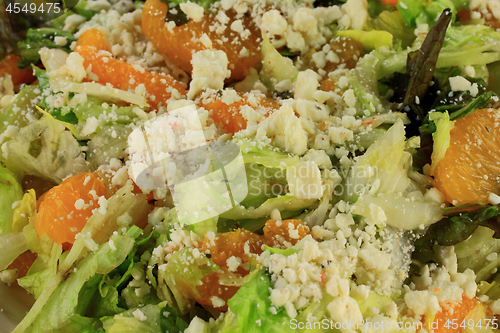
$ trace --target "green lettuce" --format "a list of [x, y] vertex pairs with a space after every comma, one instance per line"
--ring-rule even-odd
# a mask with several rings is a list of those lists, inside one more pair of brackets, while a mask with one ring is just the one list
[[91, 168], [95, 169], [102, 165], [107, 165], [112, 158], [122, 159], [126, 155], [125, 151], [128, 146], [127, 142], [128, 136], [132, 130], [130, 127], [123, 124], [112, 124], [106, 126], [92, 137], [87, 143], [88, 149], [88, 153], [87, 160], [90, 164]]
[[248, 139], [241, 139], [236, 142], [240, 148], [245, 164], [250, 163], [257, 163], [265, 167], [272, 168], [285, 168], [290, 167], [294, 165], [300, 161], [299, 156], [292, 156], [286, 153], [281, 152], [275, 148], [269, 147], [271, 146], [258, 147], [256, 143]]
[[5, 158], [15, 166], [28, 174], [33, 175], [47, 179], [55, 183], [59, 183], [68, 176], [88, 171], [89, 169], [82, 148], [70, 132], [66, 131], [64, 126], [48, 116], [28, 125], [20, 130], [16, 138], [5, 143], [3, 150]]
[[[34, 322], [33, 327], [33, 332], [50, 332], [66, 324], [71, 317], [80, 309], [86, 310], [101, 278], [105, 274], [121, 264], [132, 248], [134, 243], [134, 239], [126, 236], [112, 235], [109, 243], [103, 243], [96, 252], [90, 254], [77, 264], [74, 271], [58, 286]], [[84, 307], [79, 303], [83, 302]], [[113, 247], [109, 244], [112, 243]], [[85, 289], [82, 288], [86, 285]]]
[[370, 51], [382, 47], [392, 48], [393, 44], [393, 35], [387, 31], [379, 30], [361, 31], [363, 30], [344, 30], [337, 32], [336, 36], [345, 37], [349, 37], [361, 43], [366, 51]]
[[445, 155], [446, 151], [450, 144], [450, 132], [454, 126], [454, 122], [451, 122], [448, 112], [441, 113], [437, 112], [429, 113], [430, 120], [434, 121], [436, 127], [436, 131], [433, 135], [433, 151], [431, 157], [432, 161], [431, 170], [431, 174], [433, 174], [436, 167], [439, 162]]
[[263, 38], [264, 40], [261, 47], [262, 57], [262, 63], [263, 65], [260, 74], [263, 83], [274, 91], [274, 84], [285, 80], [296, 81], [299, 71], [293, 64], [292, 59], [282, 56], [269, 41], [266, 35], [264, 33]]
[[132, 193], [133, 185], [126, 185], [120, 189], [112, 196], [107, 201], [107, 206], [106, 211], [102, 213], [97, 211], [90, 217], [80, 234], [85, 236], [76, 238], [72, 247], [58, 265], [58, 272], [47, 283], [42, 293], [33, 306], [30, 311], [19, 324], [13, 332], [23, 332], [33, 323], [62, 281], [65, 275], [73, 268], [75, 264], [89, 253], [90, 249], [94, 249], [100, 245], [108, 241], [111, 235], [120, 227], [127, 227], [119, 224], [122, 216], [126, 213], [131, 217], [131, 225], [135, 224], [146, 219], [150, 209], [147, 201], [145, 195], [141, 194], [137, 195]]
[[[177, 314], [173, 309], [169, 308], [165, 302], [154, 305], [148, 305], [138, 308], [131, 309], [114, 316], [103, 318], [103, 327], [107, 333], [121, 333], [125, 332], [130, 333], [145, 333], [182, 332], [189, 326]], [[141, 314], [145, 317], [141, 321]]]
[[10, 173], [8, 169], [4, 167], [0, 164], [0, 234], [7, 232], [11, 232], [12, 229], [14, 210], [13, 204], [23, 198], [23, 191], [21, 186], [12, 173]]
[[500, 255], [495, 260], [490, 261], [485, 258], [492, 253], [500, 253], [500, 239], [493, 238], [494, 231], [480, 225], [469, 238], [455, 245], [455, 252], [457, 256], [459, 270], [463, 271], [468, 268], [474, 270], [476, 274], [476, 281], [478, 282], [488, 280], [493, 274], [494, 269], [500, 266]]
[[206, 256], [202, 254], [197, 257], [195, 257], [191, 248], [183, 248], [185, 249], [174, 252], [168, 262], [158, 268], [158, 290], [160, 298], [167, 301], [169, 305], [173, 307], [181, 315], [186, 314], [192, 307], [194, 303], [194, 299], [199, 297], [199, 293], [196, 288], [200, 283], [202, 278], [208, 274], [218, 271], [219, 267], [210, 261]]
[[19, 255], [23, 253], [27, 250], [27, 246], [26, 239], [21, 232], [14, 233], [10, 232], [0, 234], [0, 252], [3, 254], [0, 257], [0, 271], [6, 269]]
[[269, 299], [270, 295], [270, 290], [272, 287], [270, 278], [264, 269], [258, 269], [249, 274], [248, 279], [228, 302], [229, 309], [237, 316], [238, 328], [234, 327], [230, 332], [239, 333], [244, 333], [248, 332], [285, 333], [294, 331], [290, 326], [290, 319], [283, 308], [276, 309], [277, 313], [273, 315], [270, 311], [272, 304]]

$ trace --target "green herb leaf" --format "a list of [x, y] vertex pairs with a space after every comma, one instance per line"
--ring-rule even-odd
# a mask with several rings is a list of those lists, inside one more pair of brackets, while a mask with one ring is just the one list
[[438, 57], [443, 43], [447, 28], [451, 21], [452, 15], [450, 9], [445, 9], [436, 23], [429, 32], [420, 49], [408, 54], [407, 63], [407, 76], [409, 80], [402, 108], [406, 111], [408, 106], [418, 116], [420, 123], [425, 119], [426, 113], [419, 105], [424, 98], [431, 84]]

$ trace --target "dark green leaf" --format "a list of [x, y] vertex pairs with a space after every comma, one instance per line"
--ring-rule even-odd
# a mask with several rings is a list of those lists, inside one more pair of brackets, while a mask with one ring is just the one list
[[476, 229], [479, 225], [487, 227], [491, 229], [495, 232], [493, 238], [500, 238], [500, 205], [496, 206], [488, 205], [471, 212], [463, 212], [453, 214], [430, 226], [425, 235], [416, 241], [415, 246], [417, 249], [428, 249], [437, 244], [445, 246], [451, 246], [463, 241], [469, 237]]
[[[36, 65], [40, 63], [40, 59], [39, 50], [43, 47], [62, 49], [67, 52], [71, 52], [70, 46], [72, 42], [77, 40], [76, 39], [71, 31], [63, 31], [62, 29], [52, 28], [40, 28], [38, 29], [29, 29], [25, 40], [18, 42], [15, 53], [22, 58], [21, 59], [18, 64], [18, 68], [26, 68], [32, 65]], [[57, 36], [66, 37], [67, 42], [63, 47], [55, 43], [54, 39]]]
[[433, 80], [433, 76], [439, 53], [441, 49], [447, 29], [452, 17], [450, 10], [446, 9], [441, 15], [436, 23], [428, 33], [420, 49], [408, 54], [406, 74], [409, 79], [402, 109], [406, 111], [409, 107], [412, 112], [418, 116], [418, 119], [421, 123], [427, 114], [420, 106], [420, 101], [423, 101], [431, 83]]

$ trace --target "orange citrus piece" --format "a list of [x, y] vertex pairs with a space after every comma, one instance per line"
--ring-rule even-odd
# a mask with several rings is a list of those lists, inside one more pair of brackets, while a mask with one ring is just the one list
[[447, 201], [456, 206], [479, 202], [488, 203], [488, 198], [491, 193], [499, 194], [500, 168], [500, 117], [500, 111], [496, 109], [482, 109], [456, 121], [454, 127], [450, 133], [450, 144], [443, 159], [438, 162], [434, 174], [434, 186], [444, 194]]
[[[295, 244], [309, 233], [308, 227], [302, 222], [298, 220], [291, 219], [282, 221], [268, 220], [264, 228], [264, 235], [259, 235], [244, 229], [239, 229], [235, 231], [223, 233], [218, 235], [212, 240], [205, 236], [205, 241], [201, 244], [200, 251], [210, 255], [210, 260], [219, 266], [224, 273], [228, 269], [227, 260], [232, 257], [240, 258], [242, 264], [248, 263], [250, 257], [249, 253], [260, 255], [263, 251], [262, 245], [267, 245], [273, 247], [283, 245], [285, 241]], [[209, 307], [213, 306], [211, 298], [216, 296], [222, 299], [226, 302], [236, 293], [239, 288], [234, 286], [226, 286], [219, 283], [218, 271], [207, 275], [202, 280], [202, 284], [196, 288], [201, 296], [195, 300], [199, 303]], [[234, 272], [243, 276], [247, 275], [248, 271], [241, 266]], [[227, 305], [218, 308], [216, 310], [227, 311]], [[297, 230], [296, 236], [292, 231], [293, 239], [290, 235], [290, 230]]]
[[91, 70], [98, 78], [97, 82], [104, 84], [110, 83], [114, 87], [124, 90], [135, 89], [141, 84], [143, 85], [147, 94], [148, 102], [153, 108], [157, 108], [159, 104], [166, 106], [167, 101], [172, 97], [173, 89], [177, 90], [182, 96], [186, 94], [184, 86], [169, 75], [152, 73], [120, 60], [114, 59], [111, 54], [103, 51], [109, 50], [109, 45], [106, 39], [98, 29], [89, 29], [82, 34], [79, 38], [76, 51], [84, 58], [84, 67], [87, 68], [91, 65]]
[[59, 244], [74, 242], [76, 234], [80, 232], [85, 225], [89, 217], [92, 216], [94, 209], [99, 208], [98, 197], [107, 194], [106, 185], [96, 172], [84, 173], [68, 178], [45, 193], [39, 205], [39, 210], [36, 216], [35, 224], [38, 235], [41, 237], [45, 234], [55, 242]]
[[[202, 20], [198, 22], [191, 20], [186, 24], [169, 28], [166, 19], [168, 5], [158, 0], [147, 0], [143, 7], [142, 18], [142, 26], [144, 34], [155, 46], [161, 52], [180, 68], [188, 73], [192, 72], [191, 58], [194, 53], [211, 48], [204, 45], [200, 39], [205, 33], [211, 41], [213, 49], [224, 51], [228, 57], [231, 74], [230, 80], [242, 80], [247, 70], [256, 67], [261, 59], [260, 45], [261, 41], [261, 33], [247, 13], [242, 19], [244, 33], [237, 33], [231, 29], [231, 24], [236, 20], [235, 15], [232, 11], [227, 11], [228, 22], [222, 25], [212, 14], [205, 14]], [[239, 54], [243, 50], [248, 52], [247, 56]]]
[[17, 278], [20, 278], [25, 277], [29, 269], [37, 257], [37, 254], [30, 251], [26, 251], [17, 257], [17, 258], [6, 268], [10, 270], [12, 269], [16, 269], [18, 274], [17, 273]]
[[[474, 298], [472, 299], [463, 296], [461, 302], [450, 302], [440, 303], [442, 310], [435, 315], [432, 321], [432, 328], [434, 329], [434, 333], [460, 333], [465, 331], [465, 328], [472, 329], [480, 328], [479, 325], [486, 326], [487, 322], [485, 319], [493, 319], [493, 315], [490, 309], [485, 306], [478, 300]], [[428, 325], [431, 325], [430, 321], [424, 328]], [[493, 322], [489, 325], [491, 326]]]
[[7, 74], [11, 75], [13, 84], [18, 85], [23, 83], [27, 84], [33, 82], [35, 78], [31, 69], [27, 68], [23, 69], [18, 69], [17, 65], [20, 59], [17, 55], [9, 54], [4, 59], [0, 61], [0, 78]]
[[247, 125], [247, 121], [241, 111], [243, 106], [248, 106], [254, 109], [264, 109], [265, 117], [281, 106], [274, 100], [268, 97], [257, 99], [257, 106], [252, 102], [243, 94], [239, 93], [240, 100], [227, 105], [222, 99], [215, 97], [213, 98], [203, 99], [199, 105], [210, 111], [210, 116], [218, 126], [223, 128], [228, 133], [233, 134], [241, 130], [246, 129]]

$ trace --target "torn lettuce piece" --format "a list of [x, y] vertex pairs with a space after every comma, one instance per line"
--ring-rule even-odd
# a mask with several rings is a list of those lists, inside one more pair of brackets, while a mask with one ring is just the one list
[[190, 311], [195, 302], [193, 300], [201, 296], [196, 288], [201, 283], [201, 279], [209, 274], [217, 271], [219, 267], [208, 259], [203, 253], [197, 256], [193, 255], [193, 249], [187, 248], [174, 252], [168, 262], [158, 267], [158, 294], [160, 299], [164, 300], [180, 314], [183, 315]]
[[126, 157], [126, 150], [128, 146], [127, 142], [128, 136], [132, 131], [131, 127], [121, 124], [111, 124], [113, 125], [106, 126], [91, 138], [87, 143], [88, 151], [87, 149], [88, 154], [87, 161], [89, 162], [92, 169], [96, 169], [101, 165], [109, 164], [109, 162], [112, 158], [121, 159]]
[[40, 98], [39, 91], [36, 86], [26, 86], [17, 94], [13, 102], [3, 110], [0, 113], [0, 144], [6, 139], [2, 135], [9, 125], [16, 126], [19, 128], [26, 126], [30, 121], [35, 120], [40, 117], [40, 115], [34, 106], [39, 102]]
[[[102, 244], [109, 241], [110, 236], [120, 227], [125, 228], [129, 225], [135, 225], [146, 219], [150, 209], [144, 194], [132, 194], [133, 186], [128, 184], [121, 188], [112, 196], [107, 201], [107, 206], [105, 212], [96, 211], [88, 220], [80, 234], [85, 236], [76, 238], [72, 247], [58, 265], [58, 272], [48, 282], [42, 293], [28, 313], [12, 333], [24, 332], [33, 322], [38, 316], [57, 288], [63, 280], [64, 276], [73, 268], [75, 264], [89, 253], [90, 249], [95, 250]], [[120, 223], [122, 216], [126, 216], [131, 222], [126, 226]], [[34, 234], [37, 231], [33, 229]], [[26, 227], [23, 232], [28, 228]]]
[[256, 332], [281, 333], [294, 332], [290, 325], [290, 320], [283, 307], [276, 309], [276, 314], [271, 313], [270, 309], [273, 305], [269, 299], [271, 286], [271, 281], [269, 276], [264, 269], [256, 269], [247, 276], [248, 279], [231, 299], [227, 300], [230, 311], [236, 315], [238, 326], [233, 328], [232, 332], [237, 333]]
[[493, 274], [494, 269], [500, 266], [500, 256], [497, 256], [495, 260], [490, 261], [485, 258], [492, 253], [500, 253], [500, 239], [493, 238], [494, 231], [479, 225], [471, 236], [465, 240], [455, 245], [455, 252], [457, 256], [458, 270], [463, 271], [468, 268], [473, 270], [476, 274], [476, 282], [488, 280]]
[[401, 43], [401, 48], [404, 49], [411, 46], [416, 37], [414, 33], [414, 29], [409, 28], [406, 24], [401, 14], [397, 11], [392, 11], [384, 10], [374, 19], [366, 23], [367, 28], [375, 30], [384, 30], [388, 32], [393, 35], [395, 43]]
[[257, 163], [269, 168], [285, 168], [290, 167], [298, 163], [300, 160], [298, 156], [290, 156], [289, 154], [281, 152], [275, 148], [269, 147], [271, 146], [258, 147], [256, 143], [248, 139], [242, 139], [235, 142], [239, 145], [245, 163]]
[[13, 228], [14, 203], [15, 203], [23, 199], [23, 191], [20, 183], [19, 183], [11, 172], [0, 164], [0, 234], [7, 232], [11, 232]]
[[0, 257], [0, 271], [6, 269], [19, 255], [23, 253], [28, 249], [26, 239], [24, 235], [20, 232], [15, 233], [7, 232], [0, 234], [0, 251], [2, 254]]
[[[345, 186], [344, 200], [348, 200], [355, 195], [359, 196], [353, 207], [353, 213], [371, 219], [375, 219], [379, 222], [384, 222], [392, 226], [408, 230], [417, 228], [421, 225], [429, 225], [441, 219], [442, 215], [440, 207], [435, 203], [424, 201], [422, 192], [413, 192], [412, 180], [408, 176], [412, 164], [410, 153], [406, 151], [405, 132], [402, 120], [398, 119], [394, 125], [382, 136], [370, 146], [364, 155], [360, 156], [350, 171]], [[407, 199], [410, 194], [413, 200]], [[381, 208], [384, 214], [379, 213]]]
[[262, 57], [262, 63], [263, 65], [260, 74], [262, 82], [273, 91], [275, 84], [285, 80], [288, 80], [293, 83], [297, 78], [299, 71], [293, 64], [292, 59], [282, 56], [269, 41], [267, 36], [264, 33], [263, 38], [263, 42], [261, 47]]
[[423, 24], [433, 24], [438, 16], [446, 9], [449, 8], [453, 14], [453, 21], [454, 23], [456, 14], [459, 9], [468, 9], [468, 2], [457, 0], [433, 0], [429, 1], [411, 0], [400, 0], [397, 5], [398, 12], [400, 12], [406, 23], [411, 28]]
[[166, 303], [164, 302], [153, 305], [148, 305], [128, 310], [112, 317], [106, 317], [102, 319], [104, 330], [109, 333], [141, 333], [145, 332], [152, 333], [175, 332], [183, 332], [188, 326], [184, 320], [178, 316], [174, 309], [168, 307]]
[[454, 126], [454, 122], [450, 120], [448, 112], [441, 113], [439, 112], [434, 112], [429, 114], [429, 118], [433, 121], [436, 127], [436, 132], [432, 133], [433, 139], [433, 151], [431, 157], [432, 162], [431, 169], [431, 175], [433, 174], [436, 167], [439, 162], [445, 155], [446, 151], [450, 144], [450, 133]]
[[8, 142], [3, 146], [4, 157], [15, 166], [28, 174], [38, 176], [50, 180], [55, 183], [59, 183], [68, 176], [89, 171], [90, 169], [86, 161], [81, 147], [71, 133], [65, 130], [64, 126], [55, 120], [48, 117], [43, 118], [21, 129], [15, 139]]
[[385, 113], [389, 108], [389, 104], [383, 102], [379, 94], [378, 89], [377, 75], [381, 62], [374, 52], [373, 54], [366, 55], [358, 62], [357, 66], [346, 74], [349, 79], [350, 86], [353, 90], [359, 104], [359, 107], [357, 111], [357, 116], [372, 116], [378, 113]]
[[51, 279], [56, 275], [58, 262], [62, 253], [62, 246], [52, 242], [52, 246], [50, 248], [50, 252], [46, 253], [47, 254], [39, 253], [37, 258], [31, 266], [26, 275], [18, 280], [19, 285], [33, 295], [35, 299], [38, 299]]
[[[22, 58], [21, 59], [18, 64], [18, 68], [26, 68], [32, 65], [38, 65], [40, 62], [39, 50], [43, 47], [62, 49], [68, 53], [71, 52], [70, 46], [76, 39], [71, 31], [63, 31], [62, 29], [45, 27], [46, 28], [28, 29], [27, 34], [27, 38], [17, 44], [18, 47], [15, 53]], [[60, 45], [54, 41], [55, 37], [62, 37], [66, 38], [67, 43], [63, 45]]]
[[[42, 310], [37, 317], [33, 324], [33, 331], [51, 331], [59, 328], [66, 324], [75, 313], [83, 315], [90, 302], [92, 295], [97, 289], [97, 285], [103, 274], [105, 274], [121, 264], [132, 248], [134, 243], [134, 239], [126, 236], [113, 235], [110, 239], [109, 243], [103, 243], [96, 252], [90, 254], [81, 261], [69, 275], [56, 289]], [[82, 306], [80, 302], [84, 302], [86, 306]], [[88, 281], [92, 282], [89, 287]], [[78, 313], [79, 310], [84, 313]]]
[[336, 36], [344, 37], [348, 37], [353, 39], [361, 43], [366, 52], [367, 51], [375, 50], [381, 47], [392, 48], [393, 44], [393, 35], [387, 31], [379, 30], [372, 30], [368, 31], [358, 30], [342, 30], [337, 32]]
[[220, 217], [226, 219], [238, 220], [245, 219], [256, 219], [270, 216], [272, 210], [276, 209], [281, 212], [286, 211], [299, 211], [310, 207], [314, 207], [318, 200], [314, 199], [299, 199], [293, 196], [287, 195], [268, 199], [263, 204], [256, 208], [246, 208], [243, 206], [237, 206], [230, 210], [221, 214]]
[[246, 163], [245, 165], [248, 188], [248, 193], [244, 200], [240, 204], [246, 207], [258, 207], [270, 198], [277, 197], [286, 194], [288, 191], [288, 183], [286, 177], [286, 170], [282, 168], [269, 168], [256, 163]]

